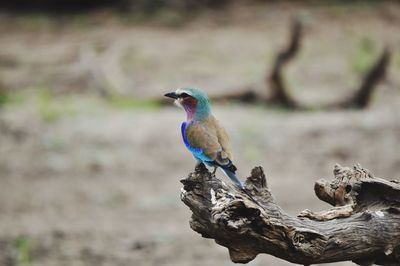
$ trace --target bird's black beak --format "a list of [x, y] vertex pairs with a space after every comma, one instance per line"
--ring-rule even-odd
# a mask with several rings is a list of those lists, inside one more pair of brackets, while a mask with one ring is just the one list
[[169, 92], [171, 93], [166, 93], [164, 96], [175, 99], [178, 99], [179, 97], [179, 95], [174, 92]]

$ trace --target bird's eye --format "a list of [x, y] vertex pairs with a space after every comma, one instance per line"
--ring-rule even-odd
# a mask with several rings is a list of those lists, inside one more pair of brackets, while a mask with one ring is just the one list
[[183, 98], [190, 97], [190, 95], [186, 93], [183, 93], [179, 95], [181, 96], [179, 97]]

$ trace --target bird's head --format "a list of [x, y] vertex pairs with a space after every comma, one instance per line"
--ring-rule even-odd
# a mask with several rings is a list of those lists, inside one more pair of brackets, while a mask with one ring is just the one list
[[187, 118], [189, 121], [194, 120], [200, 120], [208, 117], [211, 113], [209, 102], [206, 93], [201, 90], [192, 88], [181, 88], [183, 89], [178, 89], [174, 92], [168, 93], [164, 96], [175, 99], [175, 104], [180, 107], [181, 107], [185, 110], [187, 114]]

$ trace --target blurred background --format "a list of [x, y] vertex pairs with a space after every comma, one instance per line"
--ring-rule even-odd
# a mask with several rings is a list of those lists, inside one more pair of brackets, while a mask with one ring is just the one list
[[[286, 86], [296, 100], [307, 106], [321, 106], [338, 101], [354, 93], [383, 49], [387, 46], [392, 52], [385, 76], [376, 87], [369, 106], [363, 109], [344, 109], [310, 108], [295, 110], [282, 106], [259, 103], [247, 104], [226, 100], [213, 105], [214, 112], [230, 134], [236, 164], [243, 180], [254, 166], [263, 165], [269, 185], [279, 204], [293, 216], [304, 209], [319, 210], [330, 208], [314, 196], [313, 185], [318, 178], [333, 178], [332, 170], [335, 163], [351, 166], [358, 162], [377, 176], [389, 179], [400, 178], [400, 5], [397, 1], [322, 1], [137, 0], [102, 1], [86, 0], [16, 0], [0, 2], [0, 266], [27, 265], [117, 265], [175, 265], [232, 265], [227, 250], [189, 229], [190, 210], [180, 201], [180, 182], [194, 167], [194, 161], [183, 146], [180, 134], [180, 124], [185, 118], [183, 111], [161, 101], [163, 94], [181, 87], [195, 87], [204, 89], [211, 97], [239, 93], [250, 89], [264, 96], [271, 90], [268, 80], [277, 53], [287, 46], [293, 17], [301, 18], [304, 28], [301, 48], [297, 56], [284, 70]], [[263, 253], [248, 265], [293, 265]], [[349, 262], [334, 265], [353, 265]]]

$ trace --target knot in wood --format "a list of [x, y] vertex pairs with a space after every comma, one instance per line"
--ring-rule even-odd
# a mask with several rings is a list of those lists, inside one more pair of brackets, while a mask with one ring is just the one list
[[183, 185], [184, 187], [182, 188], [186, 191], [195, 191], [196, 194], [200, 194], [203, 189], [203, 184], [196, 178], [194, 174], [190, 174], [187, 179], [181, 179], [180, 181]]
[[353, 168], [345, 167], [343, 167], [338, 164], [337, 163], [334, 167], [334, 171], [333, 172], [336, 178], [337, 183], [338, 182], [347, 182], [354, 181], [366, 178], [374, 178], [371, 172], [367, 169], [365, 169], [359, 164], [354, 165]]
[[261, 188], [267, 187], [266, 177], [264, 173], [263, 167], [259, 166], [252, 169], [251, 174], [247, 179], [247, 183], [251, 183], [252, 185], [256, 187]]
[[318, 257], [322, 253], [325, 248], [327, 241], [325, 237], [317, 232], [310, 230], [295, 231], [291, 239], [292, 244], [296, 251], [301, 252], [304, 256], [314, 258]]

